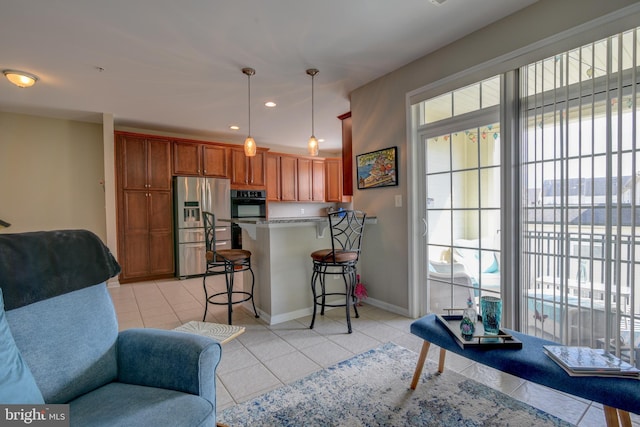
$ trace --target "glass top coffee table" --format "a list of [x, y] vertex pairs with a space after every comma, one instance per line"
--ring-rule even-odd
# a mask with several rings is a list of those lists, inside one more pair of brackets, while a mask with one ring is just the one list
[[195, 321], [191, 321], [174, 329], [175, 331], [191, 333], [205, 336], [213, 338], [217, 340], [223, 345], [245, 332], [245, 327], [207, 322]]

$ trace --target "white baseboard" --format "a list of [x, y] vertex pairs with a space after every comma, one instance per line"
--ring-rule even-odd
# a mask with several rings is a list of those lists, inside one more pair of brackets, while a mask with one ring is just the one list
[[364, 302], [369, 305], [391, 312], [397, 314], [407, 317], [411, 317], [409, 314], [409, 309], [390, 304], [370, 297], [368, 297]]
[[120, 287], [120, 284], [118, 279], [114, 277], [114, 278], [108, 280], [107, 283], [107, 287], [110, 288], [115, 288]]
[[[292, 320], [299, 319], [303, 317], [310, 316], [313, 314], [313, 307], [309, 307], [272, 316], [257, 307], [257, 310], [261, 320], [270, 325], [274, 325]], [[253, 308], [251, 303], [244, 303], [242, 306], [247, 312], [253, 314]], [[325, 304], [339, 304], [344, 303], [344, 300], [339, 298], [334, 300], [328, 300]], [[344, 307], [325, 307], [325, 312], [334, 309], [344, 309]], [[320, 308], [318, 308], [318, 316]]]

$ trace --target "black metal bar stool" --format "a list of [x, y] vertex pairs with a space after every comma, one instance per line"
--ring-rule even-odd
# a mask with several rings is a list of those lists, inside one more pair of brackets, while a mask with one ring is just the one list
[[[310, 329], [313, 329], [318, 305], [322, 306], [320, 315], [324, 315], [325, 307], [346, 307], [346, 314], [348, 333], [352, 333], [350, 307], [353, 306], [356, 319], [359, 315], [355, 303], [354, 289], [356, 284], [357, 264], [361, 250], [361, 244], [365, 221], [366, 213], [355, 210], [345, 210], [328, 213], [329, 226], [331, 234], [331, 248], [314, 251], [311, 255], [313, 262], [313, 271], [311, 281], [311, 286], [314, 300], [313, 315]], [[325, 280], [327, 275], [337, 275], [342, 276], [346, 292], [327, 292]], [[326, 296], [345, 296], [345, 303], [326, 303]], [[317, 292], [318, 283], [320, 287], [320, 293]]]
[[[256, 319], [259, 317], [255, 305], [253, 296], [255, 281], [255, 277], [251, 265], [251, 252], [246, 250], [238, 249], [230, 249], [216, 250], [215, 223], [215, 216], [209, 212], [203, 212], [206, 249], [206, 270], [203, 279], [203, 286], [205, 294], [205, 309], [203, 321], [206, 320], [207, 309], [209, 304], [218, 305], [227, 305], [228, 309], [228, 324], [232, 325], [232, 305], [239, 304], [251, 300]], [[220, 292], [210, 295], [208, 293], [206, 282], [207, 277], [225, 274], [226, 291]], [[251, 292], [234, 290], [234, 274], [248, 270], [251, 274]], [[234, 295], [241, 295], [240, 299], [234, 299]]]

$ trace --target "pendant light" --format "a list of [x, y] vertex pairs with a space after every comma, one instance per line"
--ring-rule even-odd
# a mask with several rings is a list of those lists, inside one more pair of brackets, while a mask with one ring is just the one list
[[244, 143], [244, 152], [247, 157], [252, 157], [256, 155], [256, 145], [255, 141], [251, 136], [251, 102], [250, 79], [255, 73], [255, 69], [246, 67], [242, 69], [243, 74], [247, 75], [248, 79], [248, 135]]
[[317, 156], [319, 151], [318, 142], [314, 134], [314, 77], [320, 70], [312, 68], [313, 69], [307, 69], [306, 73], [311, 76], [312, 80], [312, 102], [311, 117], [312, 129], [311, 136], [308, 141], [308, 151], [311, 156]]

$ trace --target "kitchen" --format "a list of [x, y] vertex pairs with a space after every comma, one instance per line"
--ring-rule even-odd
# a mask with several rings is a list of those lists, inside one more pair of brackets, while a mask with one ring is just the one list
[[[116, 192], [118, 220], [118, 252], [122, 270], [120, 283], [175, 277], [184, 277], [201, 274], [197, 270], [205, 268], [197, 265], [204, 258], [202, 241], [184, 240], [185, 235], [197, 236], [202, 208], [223, 209], [217, 215], [220, 220], [229, 220], [234, 216], [256, 215], [271, 220], [286, 218], [304, 219], [311, 222], [324, 215], [327, 208], [350, 207], [350, 196], [343, 194], [343, 177], [342, 160], [338, 157], [313, 157], [274, 152], [260, 147], [255, 157], [246, 157], [239, 145], [116, 131]], [[200, 179], [188, 186], [192, 191], [191, 196], [180, 196], [177, 188], [185, 186], [188, 178]], [[240, 238], [248, 239], [235, 228], [236, 246]], [[232, 245], [232, 233], [220, 240]], [[231, 229], [230, 224], [219, 221], [217, 227]], [[193, 199], [196, 193], [203, 194], [201, 200]], [[307, 237], [315, 240], [315, 232]], [[213, 205], [208, 202], [218, 200]]]

